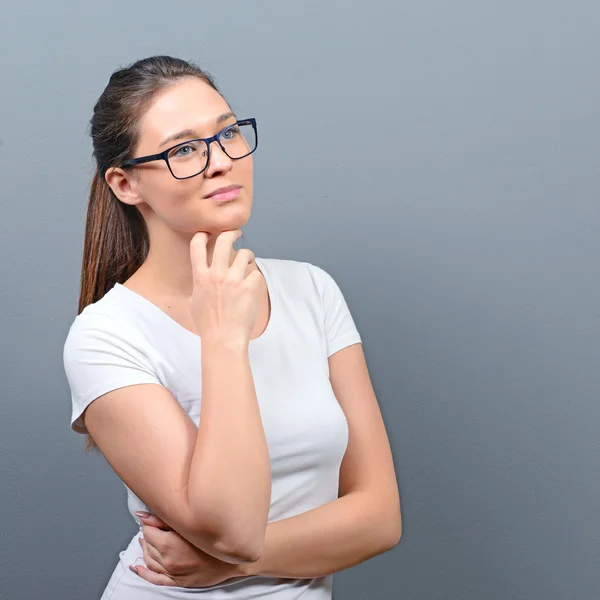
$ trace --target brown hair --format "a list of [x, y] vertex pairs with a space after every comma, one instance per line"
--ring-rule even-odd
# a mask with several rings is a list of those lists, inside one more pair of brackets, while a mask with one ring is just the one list
[[[88, 305], [99, 300], [117, 283], [123, 283], [142, 265], [148, 253], [149, 239], [146, 224], [137, 208], [119, 201], [106, 182], [105, 175], [108, 168], [117, 166], [131, 157], [139, 138], [138, 125], [142, 116], [158, 92], [184, 78], [193, 77], [200, 78], [218, 92], [213, 77], [191, 62], [167, 56], [154, 56], [140, 60], [125, 68], [115, 71], [94, 107], [93, 116], [90, 123], [96, 169], [91, 186], [86, 221], [78, 314]], [[92, 438], [88, 434], [86, 451], [96, 446]]]

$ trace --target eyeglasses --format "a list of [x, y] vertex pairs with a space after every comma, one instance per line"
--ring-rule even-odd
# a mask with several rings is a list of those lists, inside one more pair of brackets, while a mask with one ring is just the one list
[[136, 158], [125, 161], [121, 164], [121, 168], [126, 168], [158, 160], [165, 160], [173, 177], [180, 180], [197, 176], [207, 168], [210, 158], [210, 147], [213, 142], [217, 142], [224, 153], [233, 160], [238, 160], [251, 154], [257, 149], [258, 141], [256, 121], [253, 117], [249, 119], [240, 120], [222, 130], [212, 137], [194, 139], [183, 142], [171, 147], [160, 153]]

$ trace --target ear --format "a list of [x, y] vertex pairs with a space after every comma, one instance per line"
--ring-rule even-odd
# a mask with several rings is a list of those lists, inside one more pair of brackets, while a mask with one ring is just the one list
[[142, 200], [138, 192], [134, 174], [118, 167], [112, 167], [107, 170], [105, 177], [106, 182], [119, 200], [128, 205], [135, 205], [140, 204]]

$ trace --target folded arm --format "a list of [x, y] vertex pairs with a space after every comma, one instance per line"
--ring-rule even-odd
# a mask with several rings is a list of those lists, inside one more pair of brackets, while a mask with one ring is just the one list
[[385, 427], [369, 375], [361, 344], [354, 344], [329, 357], [330, 379], [335, 394], [347, 418], [349, 427], [349, 442], [340, 470], [339, 498], [323, 506], [291, 518], [271, 523], [267, 526], [264, 551], [257, 562], [241, 566], [246, 573], [295, 578], [309, 578], [322, 576], [343, 570], [365, 561], [394, 547], [399, 541], [402, 529], [399, 495], [392, 455]]
[[[339, 498], [322, 506], [293, 517], [268, 524], [262, 556], [254, 563], [237, 565], [235, 571], [227, 571], [220, 576], [224, 578], [245, 575], [260, 575], [288, 578], [313, 578], [327, 575], [352, 567], [392, 548], [399, 542], [402, 528], [399, 497], [391, 451], [381, 415], [370, 380], [361, 345], [355, 344], [336, 353], [329, 359], [331, 384], [349, 423], [349, 444], [340, 469]], [[149, 569], [141, 569], [137, 574], [156, 584], [173, 585], [176, 580], [190, 587], [207, 585], [214, 570], [214, 564], [177, 534], [160, 530], [161, 523], [153, 516], [144, 521], [144, 535], [155, 559], [150, 559], [144, 548]]]

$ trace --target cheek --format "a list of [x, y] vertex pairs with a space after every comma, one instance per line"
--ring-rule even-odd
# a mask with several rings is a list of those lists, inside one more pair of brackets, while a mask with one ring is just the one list
[[234, 181], [243, 185], [248, 195], [252, 198], [253, 182], [253, 164], [250, 156], [249, 160], [243, 159], [236, 166], [237, 168], [233, 178]]
[[186, 200], [199, 193], [200, 182], [193, 178], [189, 180], [178, 180], [174, 178], [168, 172], [162, 173], [151, 174], [144, 180], [141, 192], [145, 201], [155, 212], [160, 213], [171, 210], [183, 204]]
[[167, 174], [153, 174], [144, 180], [143, 186], [140, 191], [149, 210], [148, 219], [153, 220], [157, 219], [175, 229], [181, 229], [189, 218], [189, 208], [200, 195], [198, 182], [194, 178], [188, 181], [179, 181]]

